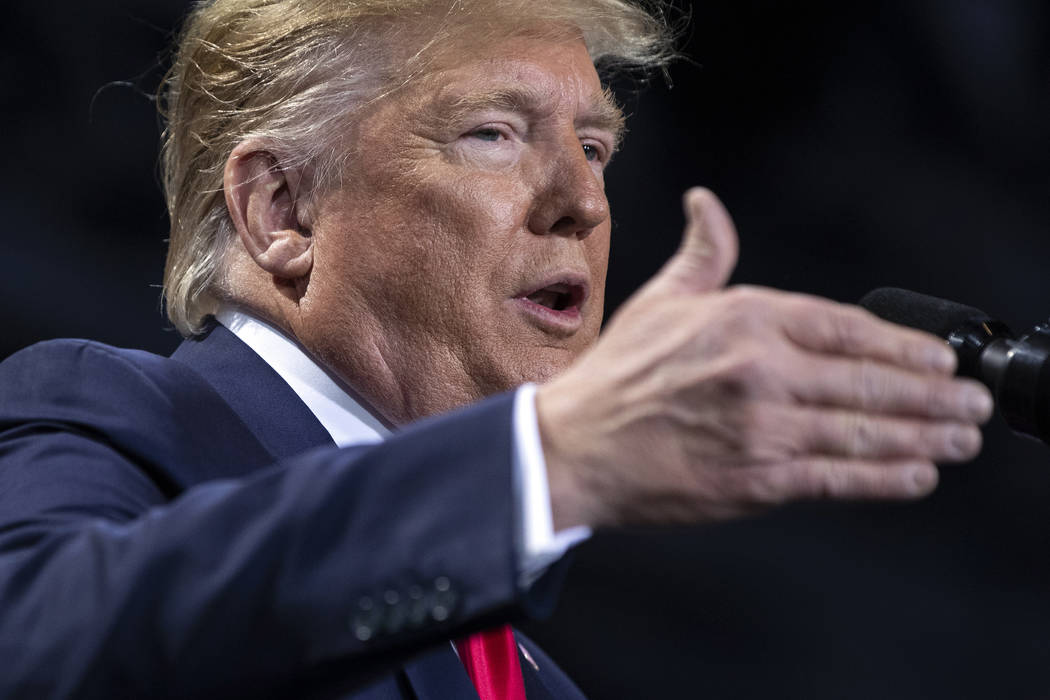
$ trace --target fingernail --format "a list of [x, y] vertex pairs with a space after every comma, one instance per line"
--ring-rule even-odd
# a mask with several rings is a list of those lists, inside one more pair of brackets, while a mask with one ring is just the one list
[[980, 422], [983, 422], [990, 418], [994, 408], [994, 403], [988, 391], [982, 387], [971, 387], [967, 392], [966, 399], [965, 399], [971, 418]]
[[950, 438], [951, 447], [953, 454], [956, 458], [965, 459], [971, 458], [977, 453], [980, 443], [980, 435], [978, 431], [974, 429], [964, 428], [956, 428], [952, 430]]
[[914, 469], [911, 475], [911, 479], [914, 495], [922, 495], [928, 493], [934, 489], [938, 481], [939, 476], [937, 470], [931, 466], [922, 466]]

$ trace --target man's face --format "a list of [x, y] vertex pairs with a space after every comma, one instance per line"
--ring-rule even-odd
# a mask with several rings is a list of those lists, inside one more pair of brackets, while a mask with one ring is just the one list
[[319, 198], [311, 215], [315, 264], [293, 330], [302, 342], [396, 424], [441, 411], [529, 381], [543, 381], [565, 367], [597, 338], [602, 315], [610, 226], [602, 172], [618, 140], [619, 114], [605, 96], [583, 41], [520, 37], [443, 53], [427, 75], [366, 108], [346, 142], [349, 154], [347, 171], [338, 187]]

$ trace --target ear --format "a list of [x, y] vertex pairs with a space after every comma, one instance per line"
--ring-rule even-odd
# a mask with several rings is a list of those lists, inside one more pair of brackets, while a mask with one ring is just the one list
[[224, 192], [227, 205], [234, 226], [246, 250], [259, 267], [276, 277], [288, 280], [303, 278], [310, 273], [313, 263], [313, 248], [310, 230], [300, 221], [296, 198], [300, 195], [301, 176], [296, 171], [279, 167], [276, 159], [263, 142], [248, 139], [234, 149], [226, 163], [224, 174]]

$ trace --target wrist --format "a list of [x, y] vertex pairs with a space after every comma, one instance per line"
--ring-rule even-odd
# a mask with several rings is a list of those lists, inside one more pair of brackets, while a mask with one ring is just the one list
[[587, 454], [586, 438], [578, 430], [580, 416], [565, 401], [566, 392], [561, 391], [556, 381], [539, 386], [535, 395], [537, 423], [546, 465], [554, 530], [559, 531], [578, 526], [597, 527], [607, 524], [602, 499], [597, 496], [596, 478], [600, 473], [590, 466], [594, 457]]

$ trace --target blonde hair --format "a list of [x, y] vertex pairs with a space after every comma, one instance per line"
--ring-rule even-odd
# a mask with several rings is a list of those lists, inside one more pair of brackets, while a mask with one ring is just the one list
[[[660, 0], [216, 0], [198, 3], [185, 22], [172, 65], [159, 89], [159, 102], [165, 123], [161, 160], [162, 174], [171, 228], [163, 291], [168, 317], [183, 336], [195, 335], [226, 294], [224, 256], [235, 236], [223, 194], [223, 171], [235, 145], [251, 137], [265, 140], [280, 167], [311, 167], [317, 187], [326, 187], [339, 174], [344, 154], [335, 146], [357, 107], [405, 83], [422, 70], [427, 53], [469, 33], [474, 38], [510, 33], [505, 28], [540, 21], [579, 28], [593, 61], [603, 72], [663, 66], [672, 56], [673, 31]], [[391, 47], [410, 51], [398, 58]]]

